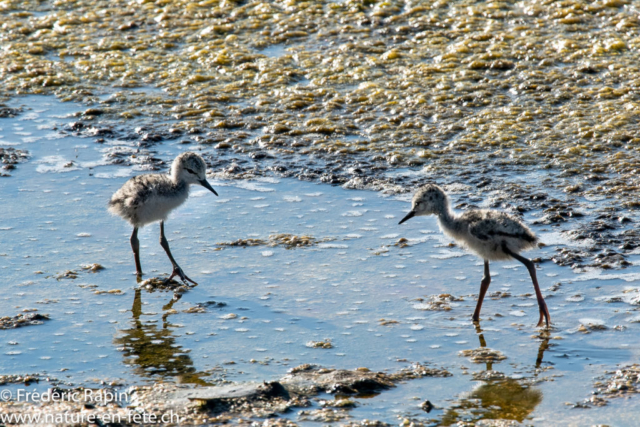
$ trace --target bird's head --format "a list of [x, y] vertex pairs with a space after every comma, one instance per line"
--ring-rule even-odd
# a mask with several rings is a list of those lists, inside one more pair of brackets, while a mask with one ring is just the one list
[[210, 186], [206, 179], [206, 164], [203, 158], [198, 154], [191, 152], [186, 152], [179, 155], [174, 161], [172, 165], [171, 172], [172, 177], [175, 182], [183, 181], [189, 184], [198, 184], [208, 189], [217, 196], [217, 192]]
[[446, 194], [442, 188], [434, 184], [428, 184], [428, 185], [421, 187], [415, 194], [412, 200], [412, 209], [400, 222], [400, 224], [415, 216], [438, 214], [447, 209], [449, 201]]

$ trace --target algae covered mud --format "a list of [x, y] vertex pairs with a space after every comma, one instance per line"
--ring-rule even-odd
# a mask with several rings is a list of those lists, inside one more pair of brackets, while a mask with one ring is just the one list
[[[11, 399], [0, 406], [0, 414], [57, 411], [178, 411], [186, 422], [254, 422], [288, 425], [325, 423], [362, 425], [545, 424], [559, 419], [568, 424], [634, 425], [639, 410], [638, 387], [638, 234], [635, 229], [638, 186], [638, 6], [633, 2], [609, 0], [594, 2], [194, 2], [166, 1], [0, 2], [0, 160], [0, 269], [3, 273], [1, 308], [0, 381], [13, 397], [22, 389], [58, 394], [83, 387], [126, 392], [129, 397], [112, 405], [93, 400], [51, 406]], [[555, 326], [548, 334], [533, 330], [537, 311], [525, 270], [511, 262], [498, 266], [480, 329], [469, 323], [482, 270], [476, 259], [442, 239], [432, 218], [397, 227], [408, 206], [408, 191], [429, 180], [445, 185], [457, 207], [496, 207], [522, 215], [548, 245], [530, 254], [539, 261], [541, 283]], [[197, 190], [166, 226], [175, 257], [200, 286], [181, 294], [158, 288], [153, 280], [135, 284], [126, 224], [105, 214], [105, 202], [127, 177], [146, 171], [163, 170], [185, 148], [203, 153], [222, 196], [216, 200]], [[164, 277], [168, 264], [157, 242], [157, 226], [141, 231], [146, 278]]]

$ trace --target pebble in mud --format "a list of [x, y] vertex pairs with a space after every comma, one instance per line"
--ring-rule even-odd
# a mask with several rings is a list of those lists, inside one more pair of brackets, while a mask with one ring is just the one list
[[91, 263], [93, 264], [86, 264], [81, 266], [82, 269], [88, 272], [92, 273], [96, 273], [100, 271], [105, 269], [105, 267], [100, 264], [96, 263]]
[[329, 339], [324, 339], [326, 340], [318, 341], [310, 341], [306, 343], [306, 347], [313, 348], [330, 349], [334, 347]]
[[68, 270], [64, 272], [57, 275], [56, 274], [56, 278], [57, 280], [66, 279], [75, 279], [78, 277], [78, 273], [76, 271], [70, 270]]
[[196, 306], [191, 307], [182, 311], [184, 313], [206, 313], [207, 311], [205, 307], [203, 306], [196, 305]]
[[593, 331], [603, 331], [608, 329], [609, 328], [605, 325], [597, 323], [587, 323], [587, 325], [581, 324], [576, 329], [577, 332], [581, 332], [582, 333], [587, 334]]

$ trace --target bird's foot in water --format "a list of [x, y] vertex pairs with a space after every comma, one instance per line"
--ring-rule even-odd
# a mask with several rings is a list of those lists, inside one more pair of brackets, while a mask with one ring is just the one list
[[[167, 279], [166, 278], [165, 284], [168, 284], [174, 278], [172, 277], [178, 276], [186, 286], [190, 287], [195, 286], [199, 285], [198, 284], [187, 276], [186, 275], [179, 266], [175, 265], [172, 272], [171, 276]], [[189, 283], [190, 282], [194, 285], [190, 285]]]
[[539, 321], [536, 327], [546, 326], [546, 328], [550, 328], [550, 314], [546, 304], [544, 300], [540, 301], [539, 300], [539, 304], [540, 314]]

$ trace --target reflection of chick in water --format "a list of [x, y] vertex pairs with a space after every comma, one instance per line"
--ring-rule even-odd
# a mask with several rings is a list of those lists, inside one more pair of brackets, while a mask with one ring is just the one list
[[542, 392], [538, 389], [528, 387], [513, 379], [501, 379], [487, 382], [474, 390], [466, 397], [462, 399], [444, 415], [441, 425], [448, 426], [456, 423], [462, 419], [467, 421], [471, 418], [474, 422], [482, 419], [493, 420], [515, 420], [521, 423], [529, 415], [542, 400]]
[[[167, 321], [167, 313], [163, 317], [162, 330], [152, 323], [143, 323], [140, 319], [142, 312], [141, 290], [136, 289], [132, 308], [133, 318], [133, 328], [120, 331], [125, 335], [114, 340], [115, 344], [123, 347], [123, 354], [125, 358], [125, 363], [136, 365], [136, 371], [139, 375], [149, 377], [156, 375], [164, 377], [177, 377], [179, 382], [203, 385], [209, 385], [200, 378], [201, 374], [197, 373], [189, 356], [181, 353], [181, 347], [177, 344]], [[177, 299], [173, 300], [162, 309], [169, 310]]]
[[[444, 414], [441, 425], [448, 426], [456, 423], [462, 419], [466, 421], [478, 421], [482, 419], [493, 420], [514, 420], [522, 422], [531, 414], [542, 400], [542, 393], [539, 389], [531, 387], [517, 380], [509, 378], [489, 380], [479, 386], [458, 402]], [[536, 370], [541, 366], [544, 352], [549, 346], [549, 336], [543, 338], [539, 347], [535, 365]], [[480, 342], [480, 347], [486, 348], [486, 341], [478, 324], [476, 328]], [[486, 362], [486, 371], [492, 370], [492, 363]]]

